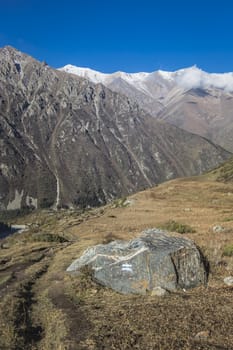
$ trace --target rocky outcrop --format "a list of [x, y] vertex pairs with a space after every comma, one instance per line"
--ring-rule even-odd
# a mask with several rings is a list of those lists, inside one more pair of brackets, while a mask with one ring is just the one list
[[159, 287], [165, 290], [172, 291], [180, 288], [185, 289], [192, 288], [207, 282], [207, 272], [204, 260], [199, 250], [191, 240], [178, 237], [167, 236], [163, 231], [155, 229], [151, 229], [144, 232], [141, 237], [132, 240], [128, 242], [122, 241], [114, 241], [105, 245], [97, 245], [86, 250], [80, 258], [76, 260], [68, 267], [67, 271], [71, 273], [77, 273], [82, 267], [87, 266], [92, 269], [94, 278], [101, 284], [122, 293], [135, 293], [144, 294], [150, 290], [154, 296], [154, 291], [157, 291]]

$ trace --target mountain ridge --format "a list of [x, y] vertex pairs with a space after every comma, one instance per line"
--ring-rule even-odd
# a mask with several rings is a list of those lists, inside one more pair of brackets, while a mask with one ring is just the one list
[[222, 89], [229, 92], [233, 92], [233, 72], [219, 73], [208, 73], [202, 70], [195, 65], [190, 67], [184, 68], [174, 71], [170, 71], [158, 70], [150, 72], [143, 72], [129, 73], [121, 71], [117, 71], [112, 73], [103, 73], [99, 71], [94, 70], [87, 67], [80, 67], [68, 64], [63, 67], [57, 69], [59, 70], [84, 77], [90, 80], [95, 83], [101, 83], [105, 84], [110, 82], [116, 78], [121, 78], [128, 82], [134, 83], [138, 82], [143, 82], [150, 79], [155, 75], [160, 75], [163, 79], [171, 82], [175, 82], [179, 86], [185, 89], [200, 88], [217, 88]]
[[157, 121], [127, 97], [112, 91], [101, 84], [96, 85], [85, 79], [50, 68], [46, 63], [41, 63], [27, 55], [9, 47], [0, 50], [0, 128], [1, 140], [0, 163], [0, 210], [9, 209], [52, 207], [96, 206], [110, 201], [114, 198], [126, 195], [174, 177], [199, 174], [216, 166], [228, 158], [230, 153], [204, 139], [186, 132], [163, 121]]

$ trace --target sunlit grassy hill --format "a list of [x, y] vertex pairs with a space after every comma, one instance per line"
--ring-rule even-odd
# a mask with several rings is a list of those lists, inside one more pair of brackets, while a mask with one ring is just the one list
[[[107, 206], [82, 212], [74, 211], [40, 211], [18, 219], [17, 223], [29, 225], [29, 230], [21, 234], [16, 234], [1, 241], [0, 255], [0, 349], [36, 349], [40, 350], [65, 349], [185, 349], [233, 349], [233, 287], [226, 286], [223, 281], [224, 277], [233, 275], [233, 159], [221, 167], [203, 176], [173, 180], [126, 198], [119, 199]], [[69, 264], [91, 245], [108, 242], [114, 239], [130, 239], [139, 235], [143, 230], [152, 227], [165, 227], [173, 230], [172, 234], [180, 235], [191, 238], [202, 250], [210, 264], [210, 272], [208, 286], [184, 292], [180, 291], [161, 298], [149, 296], [122, 295], [96, 284], [91, 278], [89, 271], [84, 271], [78, 276], [71, 276], [65, 272]], [[195, 336], [200, 332], [204, 332], [203, 337]]]

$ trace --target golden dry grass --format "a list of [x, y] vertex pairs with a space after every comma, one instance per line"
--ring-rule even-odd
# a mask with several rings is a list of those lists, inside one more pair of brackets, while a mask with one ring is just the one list
[[[0, 313], [0, 328], [5, 340], [1, 345], [3, 349], [36, 349], [40, 350], [65, 349], [73, 350], [80, 349], [158, 349], [166, 350], [197, 349], [233, 349], [233, 289], [223, 285], [223, 277], [233, 274], [233, 257], [223, 256], [224, 247], [233, 243], [233, 185], [212, 181], [211, 176], [207, 177], [174, 180], [136, 194], [128, 198], [130, 204], [126, 206], [110, 205], [83, 213], [74, 211], [46, 212], [38, 212], [18, 221], [31, 224], [29, 232], [7, 238], [9, 249], [0, 249], [0, 277], [3, 281], [0, 285], [1, 306]], [[127, 240], [137, 236], [145, 229], [159, 226], [170, 220], [189, 225], [195, 229], [194, 233], [184, 234], [199, 245], [210, 262], [211, 270], [208, 288], [198, 288], [188, 292], [178, 292], [161, 299], [149, 296], [122, 295], [96, 284], [91, 278], [88, 271], [84, 271], [78, 276], [71, 276], [65, 272], [70, 263], [82, 253], [89, 246], [118, 238]], [[68, 239], [69, 243], [49, 242], [38, 242], [34, 237], [42, 232], [55, 234]], [[19, 305], [24, 305], [27, 333], [17, 330]], [[209, 335], [204, 339], [195, 338], [195, 334], [202, 331]], [[223, 226], [222, 232], [212, 232], [215, 225]], [[4, 281], [4, 277], [14, 273], [13, 279]], [[21, 338], [28, 334], [30, 342]], [[26, 286], [27, 293], [22, 293]], [[33, 334], [38, 329], [39, 335]]]

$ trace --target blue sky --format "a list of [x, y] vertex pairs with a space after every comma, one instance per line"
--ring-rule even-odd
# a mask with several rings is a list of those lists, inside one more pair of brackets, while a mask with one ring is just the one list
[[68, 63], [105, 72], [111, 72], [119, 70], [129, 72], [162, 70], [174, 70], [196, 64], [200, 68], [209, 72], [220, 72], [233, 71], [233, 0], [165, 0], [161, 1], [143, 0], [65, 0], [0, 0], [0, 46], [11, 45], [31, 55], [40, 60], [44, 60], [53, 67], [61, 67]]

